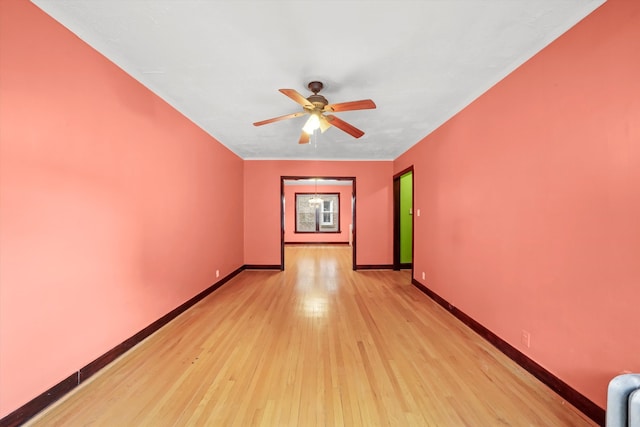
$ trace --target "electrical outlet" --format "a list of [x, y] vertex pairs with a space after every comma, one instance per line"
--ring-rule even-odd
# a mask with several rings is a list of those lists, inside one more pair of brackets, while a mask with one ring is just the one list
[[216, 278], [218, 278], [220, 274], [220, 271], [218, 270], [216, 270], [215, 275], [216, 273]]
[[525, 346], [526, 348], [530, 348], [531, 341], [530, 340], [530, 334], [528, 331], [524, 330], [522, 330], [521, 335], [521, 344]]
[[421, 277], [423, 281], [427, 278], [426, 277], [425, 272], [422, 272]]

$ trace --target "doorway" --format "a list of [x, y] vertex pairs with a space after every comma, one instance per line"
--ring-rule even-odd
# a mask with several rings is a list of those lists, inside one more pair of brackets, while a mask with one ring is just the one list
[[413, 165], [397, 174], [393, 178], [394, 207], [393, 212], [394, 223], [393, 232], [393, 251], [394, 257], [393, 266], [394, 270], [407, 269], [412, 269], [412, 278], [413, 276], [413, 217]]
[[349, 186], [351, 190], [348, 197], [340, 203], [342, 209], [346, 209], [350, 212], [348, 224], [342, 224], [348, 237], [348, 242], [351, 246], [352, 258], [352, 269], [357, 270], [356, 257], [357, 251], [356, 244], [356, 177], [316, 176], [281, 176], [281, 201], [280, 205], [281, 209], [281, 259], [280, 270], [284, 270], [285, 266], [285, 249], [286, 235], [285, 231], [289, 231], [287, 227], [292, 227], [291, 224], [287, 225], [287, 216], [294, 212], [295, 200], [291, 196], [289, 201], [286, 196], [288, 192], [284, 187], [296, 185], [315, 185], [315, 192], [319, 193], [323, 192], [323, 186], [326, 187], [330, 185]]

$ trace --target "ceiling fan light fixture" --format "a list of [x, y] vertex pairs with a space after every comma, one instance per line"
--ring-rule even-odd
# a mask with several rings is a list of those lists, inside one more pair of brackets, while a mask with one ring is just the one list
[[313, 134], [314, 131], [320, 127], [320, 121], [316, 113], [312, 113], [309, 118], [305, 124], [303, 128], [303, 131], [310, 135]]
[[375, 109], [377, 105], [370, 99], [329, 104], [327, 99], [318, 93], [323, 88], [323, 84], [318, 81], [311, 81], [307, 87], [314, 93], [306, 98], [294, 89], [279, 89], [280, 92], [291, 99], [298, 104], [303, 107], [303, 111], [273, 118], [253, 123], [254, 126], [260, 126], [287, 119], [298, 117], [305, 114], [309, 114], [309, 117], [302, 129], [298, 143], [307, 145], [310, 141], [310, 137], [318, 128], [323, 133], [331, 127], [335, 127], [341, 130], [355, 138], [359, 138], [364, 135], [364, 132], [334, 115], [328, 113], [337, 113], [347, 111]]

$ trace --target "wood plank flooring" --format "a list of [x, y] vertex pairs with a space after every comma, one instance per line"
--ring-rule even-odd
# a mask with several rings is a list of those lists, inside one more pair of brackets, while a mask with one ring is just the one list
[[28, 423], [32, 426], [445, 426], [594, 426], [590, 420], [411, 285], [409, 271], [351, 271], [351, 247], [337, 246], [296, 245], [285, 248], [286, 271], [244, 271]]

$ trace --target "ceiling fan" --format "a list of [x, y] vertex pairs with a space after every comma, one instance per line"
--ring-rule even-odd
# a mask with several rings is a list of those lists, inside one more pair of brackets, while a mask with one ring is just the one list
[[322, 82], [316, 81], [312, 81], [307, 86], [314, 93], [306, 98], [294, 89], [280, 89], [278, 90], [299, 104], [303, 107], [303, 111], [273, 118], [266, 120], [253, 123], [254, 126], [259, 126], [287, 119], [298, 117], [307, 114], [311, 115], [303, 127], [299, 142], [301, 144], [309, 143], [310, 137], [314, 130], [319, 128], [323, 134], [332, 125], [356, 138], [361, 137], [365, 133], [341, 119], [329, 113], [377, 108], [375, 103], [370, 99], [333, 104], [329, 104], [326, 98], [318, 93], [324, 87]]

